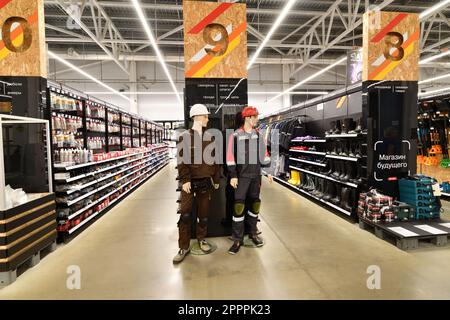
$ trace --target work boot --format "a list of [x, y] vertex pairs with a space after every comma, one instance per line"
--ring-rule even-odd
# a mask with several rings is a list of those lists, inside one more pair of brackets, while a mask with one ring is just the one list
[[339, 179], [340, 174], [341, 176], [340, 170], [340, 166], [341, 160], [336, 160], [335, 162], [334, 171], [331, 175], [332, 178]]
[[363, 129], [362, 128], [362, 118], [358, 118], [356, 122], [356, 128], [348, 132], [351, 134], [357, 133], [361, 133]]
[[350, 210], [348, 210], [345, 208], [349, 201], [349, 194], [350, 196], [349, 190], [350, 192], [349, 188], [345, 187], [343, 187], [341, 191], [341, 197], [339, 205], [342, 208], [348, 211], [352, 211]]
[[345, 202], [342, 207], [345, 210], [352, 212], [355, 204], [356, 190], [353, 188], [349, 188], [347, 198]]
[[210, 244], [205, 240], [202, 240], [198, 242], [199, 244], [200, 249], [205, 253], [207, 253], [211, 252], [212, 248]]
[[346, 161], [344, 160], [342, 161], [341, 162], [341, 173], [338, 179], [344, 182], [347, 182], [345, 181], [346, 173]]
[[334, 162], [330, 159], [328, 162], [329, 166], [328, 165], [329, 169], [328, 170], [324, 170], [323, 174], [327, 176], [331, 175], [333, 173], [334, 169], [333, 170], [334, 166]]
[[228, 251], [228, 253], [234, 255], [238, 253], [242, 244], [240, 241], [235, 241]]
[[360, 158], [362, 158], [361, 147], [361, 145], [359, 141], [356, 145], [355, 153], [355, 157]]
[[184, 260], [186, 256], [189, 252], [189, 248], [188, 250], [182, 249], [180, 249], [177, 254], [173, 259], [173, 263], [175, 264], [179, 264], [180, 263]]
[[342, 189], [340, 185], [336, 184], [336, 196], [330, 200], [330, 202], [336, 205], [340, 205], [339, 204], [341, 200], [341, 191], [342, 193], [341, 189]]
[[351, 118], [345, 118], [343, 121], [343, 128], [342, 133], [344, 133], [346, 134], [353, 130], [353, 119]]
[[324, 133], [327, 135], [329, 135], [333, 134], [333, 132], [336, 128], [336, 123], [335, 121], [331, 121], [330, 124], [330, 129]]
[[352, 163], [348, 161], [347, 160], [344, 164], [345, 172], [344, 170], [345, 174], [346, 175], [341, 176], [341, 181], [346, 182], [350, 181], [349, 180], [351, 167]]
[[357, 165], [351, 162], [348, 162], [347, 167], [347, 181], [351, 181], [355, 179], [356, 178], [355, 165]]
[[340, 151], [338, 155], [342, 156], [346, 156], [348, 155], [347, 148], [347, 142], [341, 142], [341, 146]]
[[355, 144], [352, 142], [351, 141], [348, 155], [350, 157], [354, 157], [352, 158], [356, 157], [355, 150]]
[[325, 201], [329, 201], [332, 197], [333, 187], [334, 187], [333, 182], [329, 181], [326, 181], [326, 191], [323, 198], [321, 198]]
[[317, 194], [316, 192], [316, 196], [320, 199], [322, 199], [324, 197], [325, 181], [324, 179], [320, 179], [319, 184], [319, 188]]
[[262, 240], [256, 235], [250, 235], [249, 237], [253, 243], [256, 247], [262, 247], [264, 244]]
[[330, 154], [332, 155], [336, 155], [338, 154], [337, 143], [338, 142], [333, 142], [332, 144], [333, 146]]
[[333, 134], [341, 134], [341, 122], [342, 121], [338, 120], [336, 122], [335, 130], [334, 128]]

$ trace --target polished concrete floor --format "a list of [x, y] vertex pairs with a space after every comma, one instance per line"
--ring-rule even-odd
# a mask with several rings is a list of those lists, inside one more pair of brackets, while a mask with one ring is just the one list
[[[40, 264], [22, 274], [13, 285], [0, 290], [0, 299], [270, 299], [450, 299], [450, 246], [441, 248], [431, 246], [407, 253], [365, 231], [294, 193], [276, 183], [270, 185], [264, 181], [262, 197], [263, 203], [261, 228], [266, 245], [260, 249], [245, 248], [235, 257], [226, 253], [231, 243], [227, 238], [212, 239], [218, 246], [218, 250], [207, 256], [190, 256], [179, 266], [172, 266], [172, 258], [177, 250], [175, 168], [171, 164], [68, 244], [62, 246], [42, 260]], [[381, 290], [371, 290], [367, 289], [367, 268], [373, 265], [379, 266], [381, 273]], [[79, 266], [81, 273], [81, 290], [67, 290], [68, 266]]]

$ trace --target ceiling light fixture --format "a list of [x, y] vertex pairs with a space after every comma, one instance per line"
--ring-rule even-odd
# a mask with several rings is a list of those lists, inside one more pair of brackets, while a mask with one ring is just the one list
[[151, 43], [161, 65], [165, 73], [180, 104], [183, 105], [183, 101], [180, 96], [173, 80], [166, 64], [163, 56], [157, 44], [155, 37], [154, 37], [146, 18], [143, 10], [138, 0], [131, 0], [140, 19], [144, 29]]
[[261, 52], [267, 44], [270, 39], [276, 30], [287, 15], [292, 7], [296, 2], [296, 0], [289, 0], [272, 26], [265, 38], [261, 44], [257, 49], [255, 53], [252, 57], [250, 61], [247, 66], [247, 70], [249, 70], [254, 63]]
[[424, 96], [433, 95], [437, 93], [448, 91], [450, 91], [450, 87], [444, 87], [446, 88], [437, 89], [432, 91], [424, 92], [419, 92], [418, 95], [420, 96]]
[[435, 5], [424, 11], [419, 15], [420, 19], [423, 19], [429, 16], [433, 13], [440, 9], [446, 7], [444, 6], [450, 5], [450, 0], [445, 0], [440, 2]]
[[347, 60], [347, 57], [343, 57], [332, 64], [299, 82], [293, 86], [284, 91], [267, 101], [267, 102], [271, 102], [286, 94], [287, 94], [295, 89], [300, 86], [310, 81], [324, 73], [331, 69]]
[[93, 81], [110, 91], [108, 94], [114, 93], [120, 96], [130, 102], [131, 102], [131, 99], [122, 93], [117, 90], [114, 89], [86, 72], [62, 58], [50, 51], [48, 51], [48, 55], [52, 58], [71, 68], [80, 74], [89, 79]]
[[423, 84], [431, 82], [438, 80], [444, 79], [450, 77], [450, 73], [442, 75], [427, 79], [417, 82], [420, 84]]

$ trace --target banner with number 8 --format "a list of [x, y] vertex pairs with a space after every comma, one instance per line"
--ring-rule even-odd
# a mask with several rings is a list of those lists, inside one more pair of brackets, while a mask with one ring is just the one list
[[[394, 81], [418, 81], [419, 75], [419, 47], [420, 29], [418, 14], [397, 12], [370, 11], [364, 14], [363, 55], [363, 81], [379, 81], [383, 80]], [[375, 25], [373, 21], [379, 21]]]

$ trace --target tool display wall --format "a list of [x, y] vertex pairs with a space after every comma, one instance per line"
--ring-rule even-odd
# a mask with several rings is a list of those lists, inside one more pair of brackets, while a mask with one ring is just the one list
[[446, 198], [450, 198], [450, 100], [450, 94], [446, 93], [436, 97], [429, 97], [420, 99], [418, 106], [418, 138], [419, 142], [417, 160], [419, 172], [426, 175], [435, 177], [441, 185], [442, 195]]

